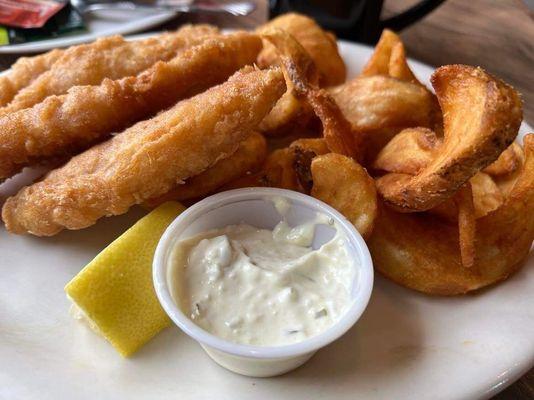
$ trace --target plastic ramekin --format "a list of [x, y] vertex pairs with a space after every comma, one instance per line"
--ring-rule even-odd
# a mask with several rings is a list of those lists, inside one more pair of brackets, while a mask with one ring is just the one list
[[[187, 209], [171, 223], [162, 236], [156, 250], [153, 263], [153, 278], [156, 294], [162, 306], [173, 322], [192, 338], [196, 340], [213, 360], [222, 366], [236, 373], [257, 377], [265, 377], [283, 374], [303, 364], [318, 350], [337, 339], [352, 327], [361, 316], [367, 305], [372, 291], [373, 281], [373, 270], [371, 256], [362, 237], [348, 220], [330, 206], [312, 197], [293, 191], [271, 188], [247, 188], [223, 192], [206, 198]], [[352, 303], [346, 313], [332, 326], [320, 334], [294, 344], [275, 346], [257, 346], [234, 343], [211, 334], [198, 326], [184, 314], [171, 295], [168, 282], [171, 263], [169, 259], [174, 245], [177, 241], [211, 229], [221, 228], [233, 224], [246, 223], [259, 228], [272, 229], [282, 218], [275, 209], [273, 199], [281, 197], [286, 198], [291, 203], [291, 207], [286, 215], [286, 219], [290, 225], [300, 224], [314, 218], [318, 212], [332, 218], [347, 237], [346, 245], [350, 253], [359, 261], [356, 265], [356, 272], [351, 291]], [[314, 248], [329, 240], [331, 236], [317, 229], [313, 244]]]

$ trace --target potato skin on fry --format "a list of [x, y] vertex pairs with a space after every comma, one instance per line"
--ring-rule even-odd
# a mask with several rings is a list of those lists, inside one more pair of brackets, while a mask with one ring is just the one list
[[51, 172], [41, 181], [23, 189], [15, 196], [8, 199], [2, 208], [2, 216], [8, 230], [14, 233], [29, 233], [41, 236], [53, 235], [64, 229], [79, 229], [92, 225], [101, 217], [125, 213], [131, 206], [166, 193], [177, 183], [200, 173], [224, 157], [235, 152], [240, 142], [250, 134], [285, 91], [285, 83], [280, 68], [260, 72], [248, 66], [235, 74], [225, 83], [180, 103], [150, 120], [140, 122], [104, 143], [100, 144], [73, 158], [63, 167]]
[[391, 174], [378, 180], [377, 185], [379, 191], [386, 203], [402, 212], [424, 211], [432, 208], [454, 195], [458, 188], [479, 171], [497, 159], [503, 150], [511, 144], [517, 134], [522, 117], [522, 105], [518, 94], [514, 89], [478, 68], [461, 65], [451, 65], [437, 69], [432, 76], [432, 81], [444, 115], [445, 133], [444, 141], [437, 154], [429, 165], [414, 177], [400, 174]]
[[185, 50], [168, 62], [158, 62], [141, 74], [113, 81], [108, 79], [96, 86], [78, 86], [70, 89], [67, 94], [60, 96], [51, 96], [35, 106], [10, 114], [0, 119], [0, 143], [0, 180], [19, 172], [23, 167], [41, 162], [51, 158], [75, 154], [140, 120], [150, 117], [159, 111], [173, 105], [179, 100], [197, 93], [225, 80], [238, 69], [254, 60], [261, 47], [261, 41], [257, 35], [244, 32], [207, 39], [202, 43]]
[[417, 84], [406, 82], [386, 76], [358, 77], [342, 85], [328, 89], [343, 114], [350, 124], [357, 142], [365, 143], [365, 166], [370, 165], [380, 150], [402, 129], [410, 127], [425, 127], [430, 128], [434, 126], [436, 109], [439, 109], [433, 95], [425, 88]]
[[476, 231], [475, 212], [472, 189], [470, 183], [468, 183], [461, 187], [453, 198], [458, 210], [458, 227], [459, 233], [460, 255], [462, 265], [467, 268], [473, 267], [476, 255], [475, 244]]
[[311, 165], [311, 170], [313, 181], [313, 186], [311, 192], [312, 196], [332, 206], [344, 215], [356, 228], [365, 239], [369, 238], [372, 232], [377, 214], [377, 196], [374, 181], [360, 165], [350, 158], [339, 154], [330, 153], [313, 158]]
[[504, 196], [491, 176], [482, 172], [479, 172], [472, 177], [469, 182], [470, 182], [472, 189], [475, 214], [475, 218], [480, 218], [499, 208], [504, 203]]
[[476, 261], [472, 268], [468, 269], [462, 266], [460, 257], [458, 231], [454, 226], [442, 222], [422, 213], [407, 214], [396, 212], [382, 203], [373, 235], [368, 243], [373, 257], [375, 267], [387, 277], [403, 286], [429, 294], [440, 295], [458, 295], [482, 288], [505, 279], [522, 266], [523, 260], [527, 257], [534, 238], [534, 134], [525, 136], [525, 151], [527, 160], [514, 188], [502, 206], [477, 221]]
[[[337, 47], [337, 43], [312, 19], [304, 15], [293, 13], [288, 13], [271, 20], [266, 24], [259, 27], [257, 31], [261, 33], [274, 28], [281, 29], [292, 35], [309, 54], [315, 63], [320, 73], [320, 86], [329, 86], [339, 84], [345, 80], [346, 74], [346, 68], [344, 62], [339, 53]], [[278, 58], [275, 48], [269, 43], [265, 43], [264, 49], [258, 57], [258, 65], [263, 67], [276, 64]]]
[[408, 128], [403, 130], [392, 139], [378, 154], [372, 165], [373, 170], [410, 174], [414, 175], [427, 166], [435, 156], [436, 150], [442, 141], [434, 132], [427, 128]]
[[514, 142], [505, 150], [501, 153], [497, 160], [484, 169], [483, 172], [492, 176], [497, 177], [505, 175], [512, 173], [522, 166], [523, 160], [523, 152], [520, 145], [516, 142]]
[[226, 158], [220, 160], [212, 166], [199, 174], [188, 179], [182, 184], [177, 185], [176, 187], [165, 194], [156, 198], [149, 200], [143, 204], [150, 208], [154, 208], [163, 203], [169, 201], [177, 201], [182, 202], [201, 198], [214, 192], [225, 184], [260, 168], [266, 157], [267, 153], [267, 144], [265, 138], [257, 132], [253, 132], [247, 139], [240, 143], [237, 151]]
[[371, 57], [361, 72], [360, 76], [368, 76], [381, 75], [388, 76], [423, 86], [417, 79], [409, 67], [407, 63], [406, 55], [404, 46], [399, 36], [389, 29], [384, 29]]

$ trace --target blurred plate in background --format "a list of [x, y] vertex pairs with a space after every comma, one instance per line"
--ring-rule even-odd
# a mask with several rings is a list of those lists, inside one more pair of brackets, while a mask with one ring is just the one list
[[172, 11], [148, 11], [144, 10], [126, 11], [106, 10], [85, 17], [86, 32], [51, 39], [12, 45], [0, 46], [0, 54], [10, 54], [48, 51], [54, 48], [71, 46], [72, 45], [93, 41], [99, 37], [120, 34], [122, 35], [142, 31], [161, 24], [175, 17], [177, 13]]

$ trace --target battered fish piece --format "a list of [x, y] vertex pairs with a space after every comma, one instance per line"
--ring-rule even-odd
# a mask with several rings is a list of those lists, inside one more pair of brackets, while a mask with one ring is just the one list
[[43, 73], [50, 69], [55, 62], [64, 54], [64, 50], [55, 49], [43, 54], [32, 57], [23, 57], [18, 59], [4, 75], [0, 76], [0, 107], [7, 105], [15, 96], [20, 90], [28, 85]]
[[202, 42], [207, 36], [218, 34], [217, 28], [206, 25], [193, 25], [184, 27], [175, 32], [166, 33], [140, 41], [126, 41], [120, 36], [102, 38], [92, 43], [69, 48], [64, 53], [52, 66], [49, 70], [37, 77], [31, 84], [20, 91], [9, 105], [0, 109], [0, 116], [35, 105], [50, 95], [58, 95], [66, 93], [69, 88], [80, 85], [99, 85], [104, 78], [117, 79], [138, 74], [151, 66], [158, 61], [166, 61], [174, 57], [180, 50]]
[[197, 175], [192, 177], [182, 184], [177, 185], [174, 189], [157, 198], [148, 201], [143, 205], [149, 208], [154, 208], [168, 201], [177, 201], [182, 202], [195, 200], [213, 193], [226, 184], [248, 174], [255, 172], [261, 167], [267, 155], [267, 143], [264, 137], [260, 133], [254, 132], [240, 144], [238, 149], [228, 157], [220, 160], [210, 168]]
[[183, 102], [149, 120], [140, 122], [125, 131], [73, 158], [64, 166], [49, 173], [42, 181], [21, 189], [18, 194], [8, 199], [2, 208], [2, 217], [8, 230], [13, 233], [29, 233], [40, 236], [51, 236], [64, 229], [80, 229], [93, 225], [100, 217], [123, 214], [132, 206], [166, 193], [178, 183], [198, 174], [237, 150], [240, 142], [247, 138], [286, 90], [283, 74], [279, 68], [262, 71], [256, 70], [252, 67], [245, 67], [226, 82]]
[[261, 40], [257, 35], [245, 32], [241, 32], [230, 35], [208, 38], [202, 43], [185, 50], [168, 62], [158, 62], [138, 76], [131, 76], [113, 81], [106, 78], [99, 86], [79, 86], [71, 88], [66, 95], [51, 96], [35, 106], [9, 114], [0, 119], [0, 181], [17, 173], [25, 166], [36, 164], [47, 159], [74, 154], [105, 138], [113, 132], [121, 131], [133, 123], [151, 116], [156, 112], [174, 105], [177, 101], [225, 81], [231, 74], [245, 65], [253, 63], [261, 47]]

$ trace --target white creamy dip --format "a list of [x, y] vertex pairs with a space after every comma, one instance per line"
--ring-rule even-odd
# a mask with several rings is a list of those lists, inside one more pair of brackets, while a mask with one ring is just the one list
[[[303, 225], [291, 227], [283, 220], [271, 231], [244, 224], [233, 225], [203, 233], [177, 243], [173, 249], [170, 281], [172, 295], [184, 312], [198, 325], [214, 335], [237, 343], [266, 346], [296, 343], [320, 333], [335, 323], [348, 309], [351, 303], [350, 293], [357, 262], [350, 257], [345, 245], [346, 238], [337, 230], [332, 240], [315, 250], [311, 246], [316, 224], [329, 224], [324, 216]], [[284, 203], [280, 202], [274, 206], [283, 214]]]

